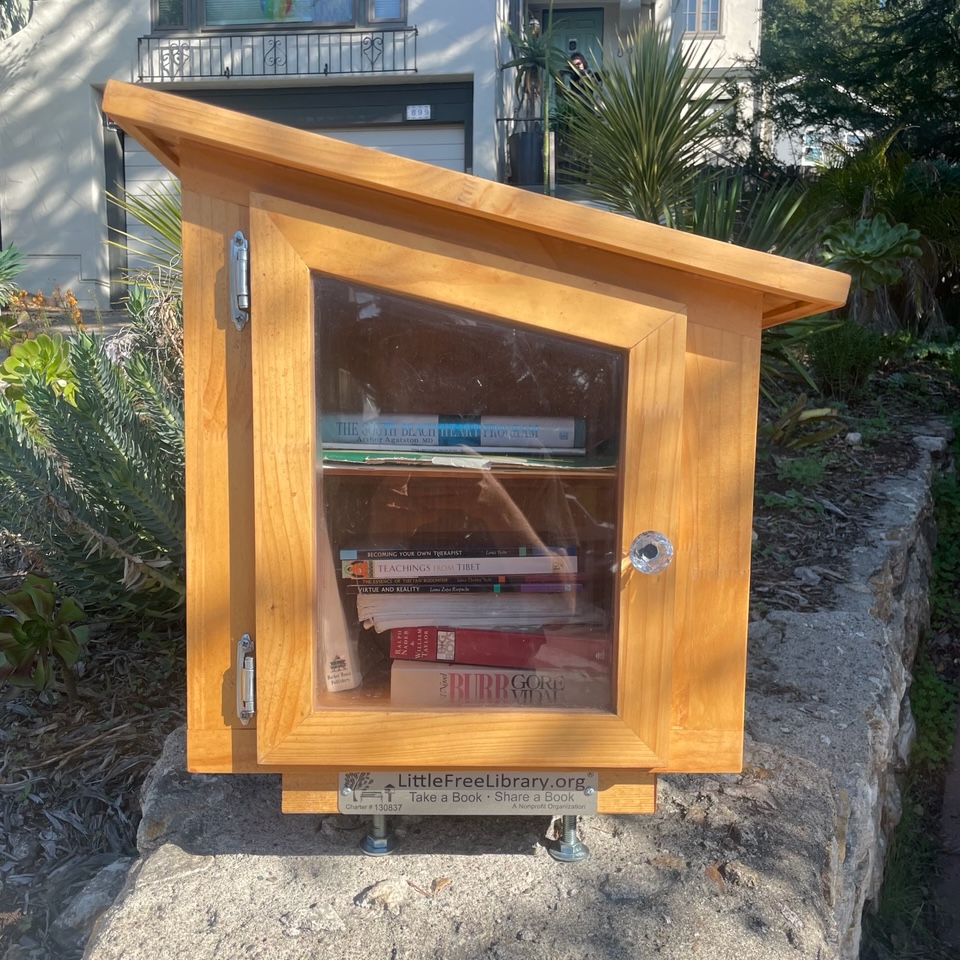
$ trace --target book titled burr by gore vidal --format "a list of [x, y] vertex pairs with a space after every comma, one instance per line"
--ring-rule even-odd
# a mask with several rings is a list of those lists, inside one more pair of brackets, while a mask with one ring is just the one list
[[608, 708], [611, 702], [610, 677], [581, 669], [528, 670], [499, 667], [394, 660], [391, 669], [391, 705], [433, 707], [441, 706], [458, 707], [480, 706], [559, 708]]

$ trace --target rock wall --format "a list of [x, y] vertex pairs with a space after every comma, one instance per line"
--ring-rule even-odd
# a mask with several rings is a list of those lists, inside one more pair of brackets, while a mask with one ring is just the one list
[[905, 701], [911, 663], [929, 612], [926, 599], [933, 537], [930, 486], [938, 453], [947, 448], [942, 435], [921, 439], [921, 462], [908, 475], [867, 490], [877, 506], [875, 520], [851, 555], [835, 562], [844, 575], [828, 608], [812, 614], [776, 612], [751, 625], [744, 771], [740, 775], [663, 777], [655, 816], [599, 816], [582, 819], [579, 830], [592, 855], [578, 864], [559, 864], [548, 858], [541, 841], [551, 825], [542, 818], [408, 817], [399, 819], [400, 853], [384, 860], [365, 859], [356, 850], [364, 825], [347, 816], [295, 817], [280, 815], [279, 778], [184, 775], [183, 734], [172, 736], [145, 790], [140, 859], [86, 947], [87, 960], [153, 960], [158, 956], [189, 956], [194, 960], [240, 954], [250, 960], [354, 957], [359, 943], [366, 957], [396, 960], [634, 960], [638, 956], [685, 960], [697, 955], [716, 960], [856, 960], [864, 908], [880, 890], [886, 842], [899, 817], [898, 775], [905, 765], [914, 726]]
[[906, 477], [893, 479], [868, 491], [879, 506], [864, 542], [853, 549], [845, 581], [837, 586], [832, 609], [813, 614], [773, 613], [750, 628], [747, 732], [760, 752], [773, 744], [816, 763], [829, 777], [834, 827], [823, 862], [823, 892], [836, 924], [838, 957], [848, 960], [858, 957], [863, 910], [879, 893], [888, 840], [900, 817], [899, 776], [905, 771], [915, 727], [906, 696], [918, 643], [929, 622], [928, 592], [935, 533], [932, 516], [931, 478], [947, 445], [946, 433], [916, 438], [922, 454], [919, 466]]

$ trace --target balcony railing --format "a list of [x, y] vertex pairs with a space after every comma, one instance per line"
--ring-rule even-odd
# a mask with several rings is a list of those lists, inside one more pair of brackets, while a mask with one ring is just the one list
[[416, 51], [417, 29], [413, 27], [397, 30], [371, 31], [257, 33], [232, 35], [144, 37], [138, 39], [139, 81], [144, 82], [165, 82], [216, 77], [255, 77], [399, 73], [416, 73]]

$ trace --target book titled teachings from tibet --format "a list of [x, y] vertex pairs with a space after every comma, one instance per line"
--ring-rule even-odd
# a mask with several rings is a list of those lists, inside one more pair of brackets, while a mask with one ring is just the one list
[[609, 673], [613, 645], [607, 635], [582, 631], [541, 631], [527, 632], [487, 629], [473, 629], [427, 626], [391, 629], [389, 655], [395, 659], [432, 662], [442, 662], [533, 669], [576, 668], [596, 672]]
[[570, 553], [563, 548], [554, 553], [548, 552], [511, 556], [472, 556], [366, 559], [340, 559], [341, 577], [347, 580], [380, 580], [413, 579], [439, 576], [460, 577], [493, 575], [577, 573], [578, 559], [575, 553]]
[[427, 414], [381, 414], [366, 418], [362, 413], [324, 413], [320, 419], [320, 441], [325, 446], [344, 449], [361, 449], [366, 448], [448, 452], [452, 450], [494, 449], [498, 452], [584, 454], [584, 419], [575, 417], [511, 416], [466, 416]]
[[611, 682], [609, 676], [575, 668], [532, 670], [503, 667], [419, 662], [396, 659], [391, 666], [391, 704], [396, 706], [443, 707], [488, 706], [555, 708], [609, 708], [611, 704]]

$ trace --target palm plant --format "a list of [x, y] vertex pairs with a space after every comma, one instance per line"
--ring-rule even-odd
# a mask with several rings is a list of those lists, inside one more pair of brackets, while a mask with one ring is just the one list
[[591, 195], [611, 208], [651, 222], [670, 222], [675, 206], [688, 198], [706, 155], [721, 139], [727, 117], [717, 106], [730, 84], [725, 77], [714, 78], [706, 50], [688, 63], [681, 50], [673, 45], [667, 30], [643, 24], [623, 41], [623, 54], [601, 77], [587, 76], [581, 84], [584, 96], [573, 99], [568, 112], [568, 138], [572, 148], [583, 158], [585, 186]]
[[[702, 170], [693, 187], [691, 194], [671, 209], [669, 222], [673, 227], [718, 240], [795, 259], [808, 258], [815, 249], [825, 226], [824, 212], [805, 203], [807, 188], [802, 181], [792, 179], [768, 180], [753, 178], [740, 167]], [[828, 315], [822, 314], [767, 329], [763, 332], [761, 359], [761, 391], [771, 401], [775, 389], [785, 381], [799, 382], [805, 389], [816, 390], [817, 386], [802, 360], [805, 344], [812, 335], [836, 327], [839, 321]]]
[[24, 264], [24, 256], [15, 245], [11, 245], [5, 249], [0, 250], [0, 309], [5, 307], [11, 295], [17, 291], [13, 281], [22, 269]]
[[[128, 218], [132, 217], [147, 227], [151, 235], [144, 237], [125, 231], [118, 231], [123, 240], [110, 241], [111, 245], [118, 247], [136, 255], [145, 262], [147, 271], [159, 271], [167, 277], [169, 284], [179, 287], [181, 281], [180, 270], [182, 244], [181, 193], [179, 181], [173, 181], [137, 196], [124, 191], [121, 195], [107, 192], [108, 202], [120, 208]], [[145, 271], [137, 271], [137, 275]]]

